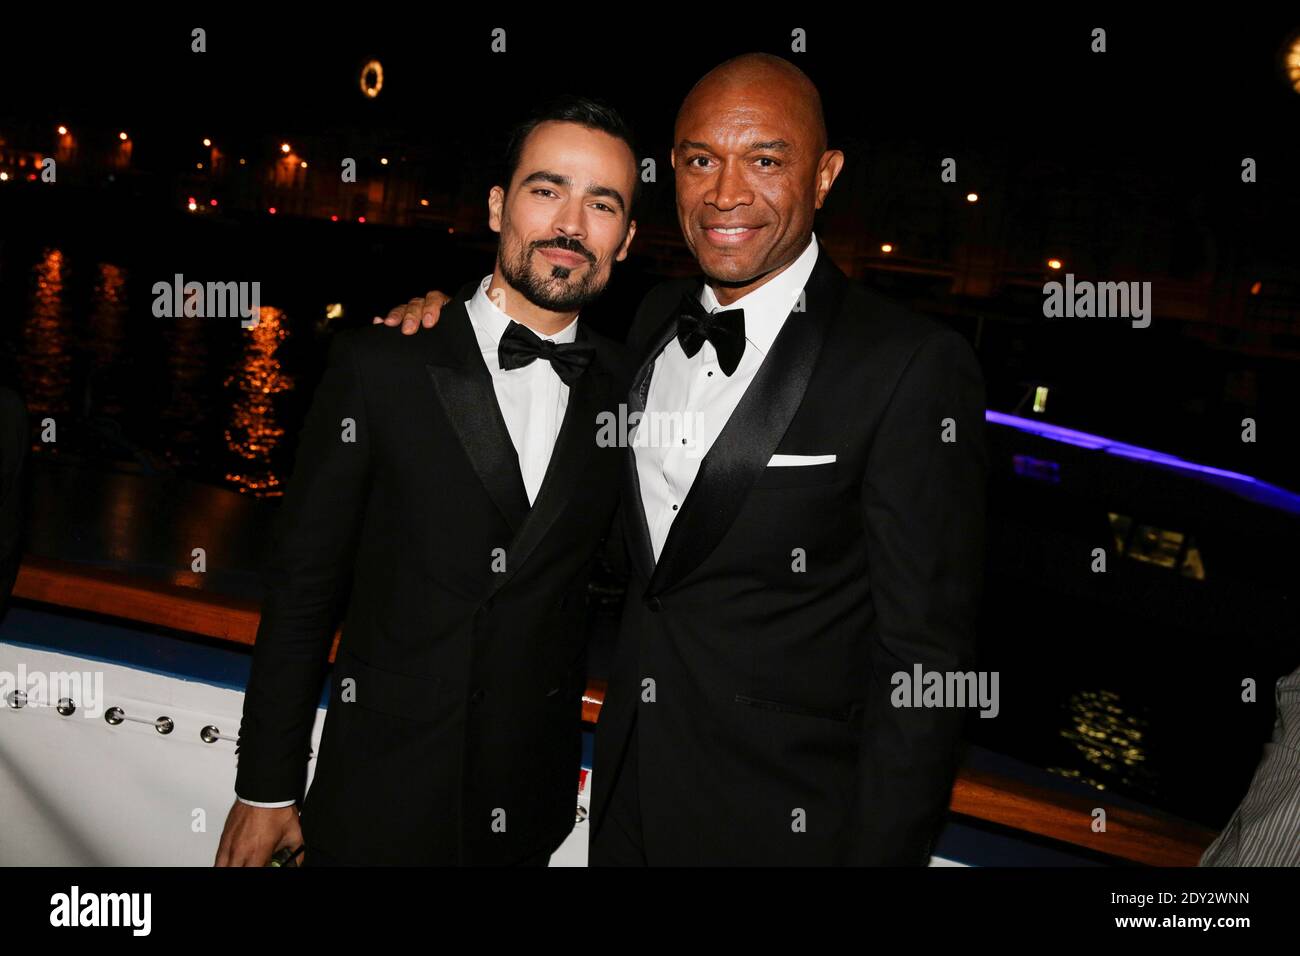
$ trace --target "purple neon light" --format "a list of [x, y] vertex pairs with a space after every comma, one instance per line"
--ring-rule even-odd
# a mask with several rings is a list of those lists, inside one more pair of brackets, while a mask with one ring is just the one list
[[992, 410], [986, 410], [986, 420], [1053, 440], [1093, 450], [1100, 450], [1110, 454], [1194, 473], [1217, 485], [1263, 504], [1300, 514], [1300, 495], [1248, 475], [1185, 460], [1169, 454], [1121, 442], [1102, 436]]

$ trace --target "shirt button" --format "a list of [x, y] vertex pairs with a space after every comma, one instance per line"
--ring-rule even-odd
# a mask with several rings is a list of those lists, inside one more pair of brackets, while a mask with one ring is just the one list
[[646, 602], [648, 608], [653, 612], [658, 612], [662, 610], [662, 603], [659, 597], [650, 597]]
[[484, 698], [484, 692], [481, 688], [474, 691], [470, 698], [470, 704], [476, 706], [482, 702]]

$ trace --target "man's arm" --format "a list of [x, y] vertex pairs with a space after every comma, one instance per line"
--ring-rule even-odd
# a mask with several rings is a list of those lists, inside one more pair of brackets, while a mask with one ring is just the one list
[[[354, 336], [366, 330], [340, 332], [331, 344], [326, 372], [317, 388], [299, 440], [294, 471], [273, 528], [272, 544], [264, 576], [266, 588], [239, 735], [236, 792], [245, 803], [285, 805], [302, 796], [310, 739], [330, 645], [351, 572], [370, 471], [371, 440], [362, 387], [353, 352]], [[353, 421], [352, 441], [345, 441], [344, 422]]]
[[413, 335], [420, 327], [431, 328], [439, 321], [442, 308], [449, 301], [466, 301], [474, 295], [478, 287], [478, 280], [463, 284], [453, 298], [438, 290], [429, 291], [423, 298], [413, 298], [404, 305], [398, 305], [391, 309], [385, 317], [374, 316], [371, 324], [383, 324], [390, 326], [401, 325], [402, 335]]
[[[846, 863], [874, 865], [927, 864], [949, 803], [965, 711], [956, 707], [898, 708], [891, 705], [892, 675], [900, 671], [912, 676], [916, 663], [926, 672], [968, 671], [973, 667], [976, 613], [983, 580], [986, 465], [983, 378], [974, 352], [958, 333], [942, 328], [919, 344], [896, 384], [870, 451], [861, 494], [872, 593], [877, 616], [869, 651], [872, 675], [866, 701], [859, 764], [855, 827]], [[944, 442], [945, 418], [955, 422], [955, 442]]]

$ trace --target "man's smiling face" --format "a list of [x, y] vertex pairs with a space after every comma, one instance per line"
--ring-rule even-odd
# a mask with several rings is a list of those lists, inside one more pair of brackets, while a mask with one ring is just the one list
[[675, 173], [677, 213], [684, 238], [705, 274], [715, 282], [742, 288], [760, 285], [766, 275], [789, 264], [806, 246], [812, 230], [814, 211], [820, 207], [844, 159], [839, 151], [826, 151], [819, 102], [813, 107], [806, 78], [801, 81], [780, 68], [766, 68], [761, 65], [744, 68], [721, 67], [704, 78], [689, 94], [676, 120], [672, 161]]
[[609, 280], [613, 262], [624, 259], [635, 229], [628, 212], [637, 173], [637, 162], [627, 144], [612, 135], [568, 122], [544, 122], [529, 134], [507, 192], [495, 186], [489, 194], [489, 225], [500, 234], [498, 260], [503, 278], [535, 306], [555, 312], [576, 311], [599, 295]]

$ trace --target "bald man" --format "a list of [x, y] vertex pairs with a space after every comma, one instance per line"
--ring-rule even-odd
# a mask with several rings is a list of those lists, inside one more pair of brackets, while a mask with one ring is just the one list
[[[975, 618], [981, 586], [987, 461], [983, 438], [984, 387], [978, 361], [961, 335], [849, 281], [819, 246], [812, 225], [845, 161], [841, 151], [829, 149], [819, 93], [802, 71], [776, 56], [750, 54], [723, 63], [697, 82], [678, 111], [672, 153], [679, 224], [703, 277], [660, 283], [641, 302], [628, 339], [641, 361], [628, 396], [629, 420], [639, 420], [626, 461], [621, 512], [630, 571], [618, 644], [596, 735], [590, 862], [595, 865], [926, 865], [944, 818], [958, 761], [962, 712], [956, 701], [898, 693], [902, 680], [965, 674], [973, 667]], [[442, 296], [431, 294], [389, 314], [409, 331], [435, 320]]]

